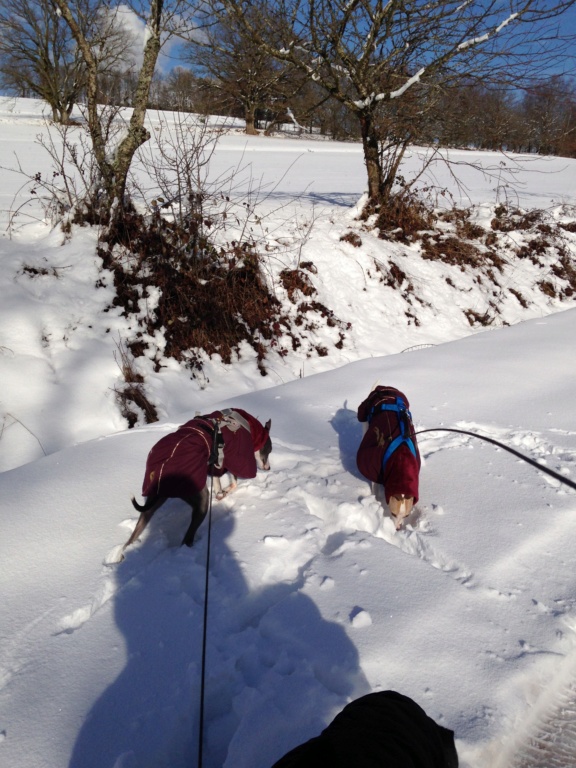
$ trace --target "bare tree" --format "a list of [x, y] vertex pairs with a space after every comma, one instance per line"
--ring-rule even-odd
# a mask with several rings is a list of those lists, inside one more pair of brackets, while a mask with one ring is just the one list
[[444, 146], [458, 147], [481, 146], [482, 138], [481, 125], [483, 121], [482, 117], [484, 85], [473, 81], [465, 81], [450, 89], [443, 91], [434, 110], [432, 134], [428, 139], [437, 139], [440, 144]]
[[[144, 122], [151, 92], [156, 83], [154, 79], [157, 62], [162, 46], [175, 34], [185, 35], [193, 29], [192, 6], [187, 0], [130, 0], [122, 5], [122, 13], [127, 10], [144, 23], [144, 36], [140, 66], [134, 68], [136, 80], [130, 117], [123, 126], [120, 135], [111, 128], [114, 117], [114, 108], [101, 109], [99, 103], [100, 88], [99, 79], [100, 74], [98, 50], [84, 24], [83, 10], [76, 0], [51, 0], [69, 27], [86, 69], [85, 81], [86, 117], [95, 161], [98, 168], [99, 206], [95, 213], [99, 220], [108, 222], [109, 232], [113, 232], [123, 221], [126, 211], [132, 207], [127, 190], [128, 177], [135, 153], [151, 136]], [[85, 0], [97, 4], [100, 14], [112, 19], [121, 9], [111, 0]], [[90, 199], [95, 200], [94, 190]]]
[[438, 128], [437, 135], [441, 144], [445, 146], [472, 146], [477, 148], [501, 150], [522, 150], [522, 143], [518, 109], [519, 101], [518, 94], [510, 88], [487, 87], [480, 83], [473, 83], [460, 84], [443, 95], [435, 110], [435, 122]]
[[523, 100], [521, 110], [524, 124], [527, 135], [526, 144], [528, 149], [536, 152], [550, 154], [573, 154], [576, 141], [576, 96], [573, 83], [564, 78], [557, 76], [528, 90]]
[[110, 71], [100, 72], [98, 80], [98, 102], [103, 105], [130, 106], [135, 92], [137, 79], [135, 66], [128, 66], [127, 64], [121, 68], [115, 69]]
[[166, 76], [164, 84], [164, 100], [170, 109], [174, 109], [178, 111], [187, 112], [201, 111], [200, 107], [201, 103], [199, 81], [195, 74], [191, 71], [181, 66], [177, 66]]
[[129, 171], [135, 152], [150, 136], [144, 125], [148, 98], [153, 76], [161, 46], [161, 35], [163, 28], [163, 12], [164, 0], [151, 0], [147, 21], [147, 33], [144, 46], [142, 62], [133, 99], [133, 109], [126, 131], [111, 152], [108, 143], [109, 118], [104, 121], [98, 104], [99, 86], [99, 60], [92, 41], [83, 24], [83, 17], [78, 7], [69, 0], [54, 0], [56, 7], [69, 27], [81, 55], [86, 71], [85, 82], [88, 128], [90, 134], [95, 160], [99, 170], [102, 194], [100, 214], [110, 213], [112, 225], [121, 221], [124, 210], [126, 186]]
[[246, 37], [257, 41], [268, 54], [298, 67], [350, 110], [359, 122], [367, 171], [369, 200], [374, 204], [387, 194], [393, 179], [389, 173], [383, 174], [378, 125], [380, 114], [395, 107], [419, 87], [421, 104], [426, 90], [430, 96], [429, 104], [435, 103], [431, 92], [467, 77], [501, 79], [514, 77], [525, 81], [528, 74], [544, 70], [554, 60], [561, 60], [563, 40], [554, 23], [576, 0], [222, 0], [218, 6], [212, 6], [211, 14], [230, 15]]
[[206, 27], [203, 33], [190, 42], [188, 60], [198, 68], [211, 90], [219, 94], [220, 102], [231, 111], [240, 111], [245, 119], [245, 130], [247, 134], [256, 134], [256, 110], [267, 109], [270, 113], [278, 115], [284, 112], [291, 99], [303, 85], [304, 80], [301, 71], [291, 66], [289, 62], [280, 60], [264, 50], [252, 36], [246, 34], [246, 28], [238, 26], [231, 16], [223, 15], [219, 22]]
[[[56, 6], [49, 0], [3, 0], [0, 9], [0, 77], [3, 86], [11, 92], [36, 96], [46, 101], [51, 108], [54, 121], [65, 124], [69, 121], [71, 111], [83, 91], [86, 81], [86, 69], [84, 60], [67, 24]], [[83, 35], [92, 41], [93, 52], [100, 71], [105, 72], [117, 66], [120, 60], [125, 62], [130, 41], [127, 31], [116, 20], [115, 16], [104, 13], [98, 3], [83, 0], [78, 6], [79, 27]]]
[[0, 75], [3, 86], [12, 92], [36, 96], [46, 101], [51, 107], [54, 121], [62, 123], [68, 122], [71, 110], [83, 86], [83, 63], [77, 52], [68, 28], [51, 4], [37, 2], [33, 0], [4, 0], [0, 9]]

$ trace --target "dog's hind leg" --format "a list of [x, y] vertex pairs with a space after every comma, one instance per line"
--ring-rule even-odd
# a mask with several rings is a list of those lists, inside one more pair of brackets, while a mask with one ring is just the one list
[[230, 483], [225, 490], [226, 495], [234, 491], [237, 487], [237, 476], [233, 474], [230, 475], [232, 479]]
[[149, 496], [143, 505], [138, 504], [132, 496], [131, 500], [135, 509], [141, 513], [134, 530], [128, 540], [122, 548], [122, 552], [139, 537], [146, 527], [154, 514], [162, 505], [166, 501], [165, 497]]
[[183, 539], [182, 544], [192, 548], [195, 535], [198, 529], [204, 520], [208, 511], [209, 495], [208, 487], [206, 485], [200, 492], [184, 500], [192, 507], [192, 517], [190, 525]]

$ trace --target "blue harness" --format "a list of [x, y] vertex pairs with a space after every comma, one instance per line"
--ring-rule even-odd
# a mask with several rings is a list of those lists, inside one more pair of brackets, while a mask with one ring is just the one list
[[395, 411], [398, 415], [398, 422], [400, 433], [397, 437], [391, 440], [384, 454], [382, 461], [382, 472], [384, 473], [386, 465], [390, 457], [400, 445], [406, 444], [415, 458], [417, 457], [416, 449], [413, 441], [409, 433], [412, 420], [411, 414], [404, 401], [401, 397], [396, 397], [396, 402], [392, 404], [383, 403], [376, 406], [372, 407], [368, 416], [368, 422], [370, 423], [375, 413], [383, 411]]

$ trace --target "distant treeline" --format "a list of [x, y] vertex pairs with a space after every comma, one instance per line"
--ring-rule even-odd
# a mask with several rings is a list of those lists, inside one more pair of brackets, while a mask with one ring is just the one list
[[[576, 86], [573, 80], [558, 76], [524, 91], [472, 83], [459, 84], [427, 95], [425, 108], [418, 109], [422, 94], [416, 93], [411, 104], [389, 105], [388, 112], [392, 112], [395, 132], [404, 124], [414, 143], [435, 144], [446, 146], [576, 157]], [[309, 82], [289, 83], [289, 78], [277, 80], [278, 90], [268, 84], [261, 90], [243, 82], [236, 76], [230, 78], [198, 75], [186, 67], [176, 67], [168, 75], [154, 74], [148, 108], [225, 116], [245, 120], [247, 133], [258, 131], [270, 133], [281, 128], [295, 133], [318, 134], [337, 140], [360, 140], [358, 120], [338, 101], [326, 95], [319, 86]], [[101, 103], [132, 107], [137, 75], [130, 71], [114, 71], [101, 75]], [[38, 94], [24, 83], [8, 83], [4, 77], [4, 84], [13, 95], [34, 98]], [[78, 93], [78, 102], [82, 104], [83, 94]], [[252, 97], [246, 96], [246, 91], [252, 91]]]
[[[398, 120], [405, 123], [414, 143], [434, 143], [449, 147], [462, 147], [576, 157], [576, 86], [573, 80], [558, 76], [522, 92], [474, 83], [464, 83], [433, 94], [434, 103], [419, 111], [417, 103], [412, 103], [404, 117], [395, 109], [394, 129], [398, 131]], [[237, 79], [231, 82], [196, 75], [189, 69], [177, 67], [168, 75], [155, 75], [150, 94], [149, 108], [220, 115], [244, 119], [257, 130], [272, 132], [280, 127], [293, 132], [324, 135], [337, 140], [358, 140], [360, 136], [358, 122], [340, 103], [329, 97], [313, 84], [306, 82], [286, 96], [285, 90], [266, 92], [261, 100], [247, 106]], [[104, 77], [105, 98], [130, 107], [135, 80], [129, 73], [116, 73]]]

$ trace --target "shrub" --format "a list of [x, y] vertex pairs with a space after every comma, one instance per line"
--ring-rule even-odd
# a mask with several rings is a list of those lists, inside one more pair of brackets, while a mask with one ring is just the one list
[[[263, 360], [264, 354], [261, 339], [272, 340], [280, 334], [280, 303], [269, 291], [260, 266], [260, 260], [251, 244], [232, 243], [228, 250], [215, 248], [203, 237], [198, 239], [196, 230], [158, 218], [148, 221], [139, 214], [124, 217], [121, 229], [108, 234], [100, 244], [99, 252], [105, 267], [113, 271], [116, 290], [114, 305], [122, 307], [125, 313], [137, 316], [141, 327], [130, 347], [133, 355], [143, 354], [157, 331], [161, 331], [166, 341], [162, 354], [182, 362], [194, 371], [200, 368], [201, 350], [208, 355], [219, 354], [227, 364], [244, 340], [256, 351], [258, 360]], [[158, 297], [146, 313], [142, 314], [141, 307], [154, 293]], [[160, 366], [158, 351], [154, 350], [156, 366]]]

